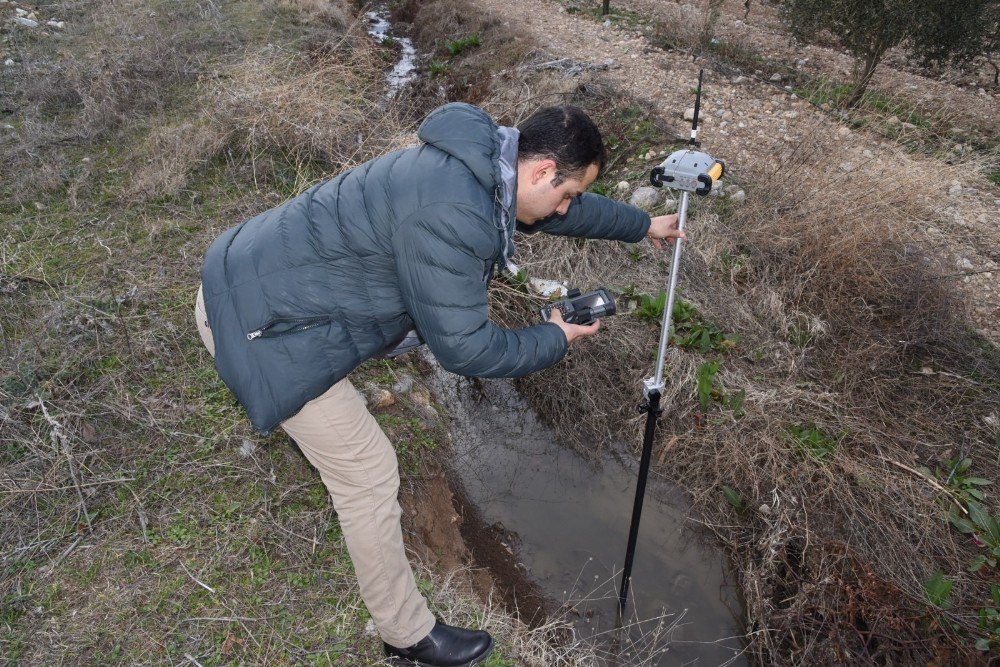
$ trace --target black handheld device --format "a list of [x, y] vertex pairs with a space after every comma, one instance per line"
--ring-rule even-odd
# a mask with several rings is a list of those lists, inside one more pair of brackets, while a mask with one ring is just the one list
[[539, 309], [543, 322], [548, 321], [552, 314], [552, 310], [558, 308], [561, 312], [563, 320], [568, 323], [584, 325], [592, 324], [597, 318], [616, 314], [616, 305], [612, 295], [606, 288], [599, 288], [582, 295], [579, 289], [570, 290], [564, 299], [545, 305]]

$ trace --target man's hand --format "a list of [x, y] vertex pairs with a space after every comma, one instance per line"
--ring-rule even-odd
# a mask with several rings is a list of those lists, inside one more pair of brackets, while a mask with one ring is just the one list
[[663, 248], [662, 240], [666, 239], [670, 246], [673, 246], [676, 238], [686, 239], [686, 235], [677, 229], [678, 223], [678, 214], [653, 217], [647, 234], [655, 248], [659, 250]]
[[547, 321], [553, 323], [561, 328], [567, 339], [567, 344], [571, 344], [578, 338], [589, 336], [597, 332], [600, 326], [600, 320], [595, 320], [595, 323], [586, 326], [582, 325], [567, 323], [563, 320], [560, 309], [552, 309], [550, 319]]

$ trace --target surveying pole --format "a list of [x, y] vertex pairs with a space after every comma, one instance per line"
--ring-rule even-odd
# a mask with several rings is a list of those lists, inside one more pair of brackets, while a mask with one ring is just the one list
[[[672, 324], [672, 319], [683, 241], [678, 237], [674, 243], [666, 306], [663, 315], [655, 375], [643, 381], [643, 399], [638, 409], [646, 415], [644, 438], [619, 598], [618, 612], [619, 618], [623, 617], [627, 601], [639, 527], [657, 422], [662, 412], [660, 402], [664, 387], [663, 372]], [[652, 185], [677, 190], [681, 192], [678, 212], [678, 230], [684, 232], [690, 194], [707, 195], [724, 172], [724, 163], [698, 150], [697, 131], [703, 73], [701, 69], [699, 76], [692, 128], [687, 148], [673, 152], [660, 166], [653, 168], [650, 177]]]

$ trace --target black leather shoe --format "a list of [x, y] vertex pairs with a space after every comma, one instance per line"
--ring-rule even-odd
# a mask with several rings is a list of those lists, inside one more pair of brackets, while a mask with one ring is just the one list
[[487, 632], [469, 630], [447, 625], [438, 621], [427, 636], [414, 645], [404, 649], [395, 647], [384, 643], [386, 655], [394, 657], [393, 664], [433, 667], [471, 667], [480, 663], [490, 655], [493, 647], [493, 639]]

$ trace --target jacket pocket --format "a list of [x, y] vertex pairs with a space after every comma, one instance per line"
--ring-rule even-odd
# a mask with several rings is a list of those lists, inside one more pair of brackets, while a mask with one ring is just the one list
[[259, 338], [274, 338], [301, 332], [333, 322], [333, 318], [329, 316], [317, 316], [301, 318], [277, 318], [254, 330], [247, 333], [247, 340], [252, 341]]

